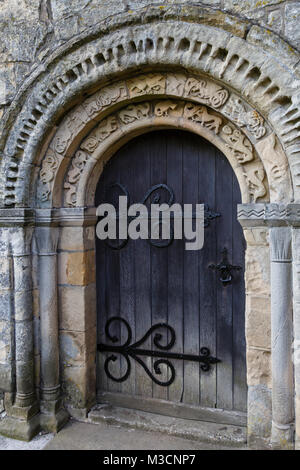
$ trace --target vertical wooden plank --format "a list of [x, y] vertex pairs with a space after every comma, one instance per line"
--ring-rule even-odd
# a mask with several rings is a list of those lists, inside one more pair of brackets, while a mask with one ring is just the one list
[[[167, 323], [168, 319], [168, 254], [166, 249], [154, 246], [151, 246], [151, 269], [152, 291], [152, 324], [163, 323]], [[162, 183], [166, 183], [167, 166], [166, 153], [166, 144], [167, 138], [166, 134], [154, 133], [151, 136], [151, 186]], [[153, 398], [167, 399], [168, 395], [167, 388], [153, 383]], [[157, 378], [161, 381], [166, 381], [168, 378], [168, 368], [164, 365], [160, 365], [161, 373]], [[152, 337], [152, 348], [157, 349], [153, 342]], [[162, 330], [165, 339], [165, 331]], [[155, 360], [151, 361], [154, 365]]]
[[237, 179], [234, 174], [233, 181], [233, 227], [232, 264], [237, 265], [242, 267], [242, 271], [238, 272], [234, 272], [233, 289], [233, 379], [233, 409], [241, 411], [247, 411], [247, 396], [246, 373], [246, 351], [245, 328], [245, 284], [244, 280], [245, 266], [245, 251], [246, 243], [244, 237], [242, 228], [237, 219], [237, 204], [241, 202], [241, 194]]
[[[210, 221], [208, 226], [205, 230], [204, 239], [204, 248], [198, 252], [199, 262], [199, 281], [200, 303], [199, 307], [200, 313], [200, 347], [208, 347], [212, 355], [216, 357], [216, 294], [215, 273], [208, 267], [216, 262], [216, 233], [218, 229], [219, 217]], [[199, 142], [197, 158], [199, 159], [199, 202], [208, 204], [210, 210], [217, 212], [215, 192], [216, 184], [215, 152], [211, 145], [203, 140]], [[201, 406], [216, 407], [216, 367], [212, 366], [210, 371], [205, 372], [200, 370], [200, 384], [201, 398], [200, 402]]]
[[[232, 409], [233, 403], [232, 384], [233, 380], [232, 361], [232, 330], [233, 326], [232, 321], [232, 285], [223, 286], [222, 282], [219, 280], [220, 276], [219, 272], [215, 272], [215, 277], [217, 296], [217, 357], [221, 359], [221, 363], [217, 364], [217, 408]], [[217, 239], [217, 263], [221, 261], [222, 255], [221, 253], [224, 248], [228, 249], [229, 262], [232, 258], [232, 170], [225, 156], [217, 151], [216, 166], [216, 205], [221, 216], [218, 222]]]
[[[151, 269], [150, 246], [147, 240], [130, 241], [134, 247], [135, 283], [135, 288], [136, 296], [135, 301], [136, 305], [135, 314], [135, 328], [137, 341], [141, 339], [151, 327], [152, 323], [151, 312]], [[133, 193], [135, 198], [135, 202], [141, 202], [147, 191], [151, 188], [150, 167], [151, 135], [140, 136], [136, 153], [136, 157], [134, 161], [135, 169], [134, 186], [135, 188]], [[140, 365], [136, 363], [136, 394], [146, 397], [152, 397], [152, 380]], [[142, 359], [151, 372], [152, 365], [151, 357], [143, 357]], [[148, 338], [141, 347], [147, 349], [151, 350], [151, 338]]]
[[[199, 354], [199, 331], [200, 321], [199, 304], [198, 253], [195, 251], [184, 250], [184, 352], [187, 354]], [[185, 149], [183, 157], [183, 200], [185, 204], [195, 204], [198, 200], [198, 158], [196, 157], [198, 140], [192, 136], [186, 135], [185, 142], [189, 142]], [[199, 374], [200, 366], [198, 362], [184, 361], [184, 387], [183, 402], [190, 404], [198, 404], [200, 393]]]
[[[178, 353], [183, 353], [183, 260], [184, 240], [174, 240], [168, 248], [168, 324], [174, 328], [176, 335], [176, 343], [172, 349]], [[167, 144], [167, 166], [168, 170], [167, 179], [167, 184], [171, 187], [174, 192], [175, 198], [174, 202], [182, 205], [182, 153], [186, 136], [182, 133], [174, 132], [170, 132]], [[184, 364], [182, 360], [173, 360], [171, 361], [175, 368], [176, 374], [174, 382], [168, 388], [168, 399], [179, 403], [182, 399], [183, 389], [183, 376]]]
[[[133, 240], [128, 240], [128, 243], [119, 251], [120, 263], [120, 315], [128, 324], [132, 332], [132, 343], [135, 342], [135, 282], [134, 261], [133, 263], [134, 256], [135, 244]], [[134, 187], [133, 183], [135, 175], [136, 154], [138, 147], [134, 142], [129, 142], [118, 154], [119, 177], [118, 182], [124, 186], [128, 190], [131, 197], [135, 200]], [[133, 395], [136, 393], [135, 386], [135, 377], [136, 365], [134, 360], [130, 359], [131, 365], [131, 371], [127, 380], [121, 383], [120, 391], [126, 394]], [[123, 345], [128, 340], [128, 331], [125, 325], [121, 324], [121, 340]], [[125, 358], [121, 355], [121, 372], [122, 376], [126, 374], [128, 366]]]
[[[106, 290], [106, 272], [105, 245], [103, 241], [100, 241], [95, 235], [96, 245], [96, 287], [97, 309], [97, 344], [106, 342], [104, 327], [107, 320], [106, 301], [105, 302]], [[104, 370], [104, 366], [106, 355], [101, 352], [97, 352], [97, 371], [96, 375], [97, 385], [97, 391], [108, 391], [107, 376]], [[100, 182], [95, 200], [96, 207], [100, 204], [103, 199], [103, 187]]]
[[[120, 315], [120, 252], [111, 248], [106, 244], [106, 284], [107, 288], [105, 292], [107, 319]], [[107, 189], [111, 184], [119, 179], [119, 169], [118, 160], [115, 156], [109, 163], [108, 172], [108, 177], [104, 181], [104, 190], [107, 191]], [[121, 375], [121, 356], [116, 353], [117, 359], [115, 362], [110, 361], [109, 368], [112, 375], [118, 379]], [[110, 334], [118, 338], [118, 344], [121, 344], [121, 326], [119, 322], [112, 322], [110, 328]], [[108, 378], [108, 390], [114, 392], [121, 392], [121, 384]], [[105, 342], [108, 344], [113, 344], [107, 337]], [[108, 199], [109, 199], [110, 194], [106, 192]], [[112, 353], [107, 353], [106, 356], [107, 357]]]

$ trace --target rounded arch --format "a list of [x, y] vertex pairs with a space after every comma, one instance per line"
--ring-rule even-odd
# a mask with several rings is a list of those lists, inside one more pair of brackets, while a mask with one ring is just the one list
[[[216, 145], [228, 158], [237, 176], [242, 192], [243, 202], [247, 203], [261, 201], [281, 202], [292, 197], [291, 181], [286, 158], [276, 137], [269, 124], [247, 103], [224, 87], [207, 77], [174, 72], [154, 72], [132, 76], [124, 80], [113, 83], [92, 94], [69, 112], [56, 129], [44, 156], [42, 151], [34, 164], [38, 166], [36, 204], [38, 207], [91, 205], [92, 198], [90, 190], [95, 187], [94, 181], [98, 179], [103, 165], [116, 149], [137, 134], [145, 132], [150, 128], [178, 128], [187, 129], [202, 136]], [[89, 194], [85, 196], [86, 188], [89, 188]], [[35, 181], [31, 187], [36, 187]]]
[[[284, 201], [299, 200], [299, 114], [298, 105], [299, 97], [295, 90], [299, 81], [295, 70], [280, 62], [269, 52], [245, 39], [247, 28], [243, 23], [238, 27], [229, 15], [222, 14], [222, 22], [214, 11], [215, 26], [211, 26], [211, 11], [204, 12], [199, 16], [194, 7], [186, 7], [180, 21], [172, 8], [165, 12], [158, 8], [151, 8], [151, 15], [137, 14], [134, 19], [129, 15], [120, 15], [103, 29], [91, 30], [61, 49], [42, 66], [37, 68], [28, 82], [20, 91], [3, 126], [2, 193], [1, 206], [33, 206], [32, 178], [36, 170], [36, 157], [43, 153], [42, 149], [49, 142], [61, 117], [85, 97], [117, 79], [125, 80], [141, 72], [169, 71], [208, 78], [214, 83], [228, 90], [228, 101], [217, 111], [226, 113], [243, 131], [251, 127], [254, 121], [264, 119], [269, 131], [257, 140], [256, 148], [268, 174], [270, 188], [278, 185], [281, 178], [285, 179]], [[94, 118], [87, 122], [88, 131], [95, 123]], [[185, 92], [178, 87], [177, 96], [182, 97]], [[163, 90], [160, 97], [167, 96], [167, 90]], [[293, 182], [293, 189], [289, 178], [289, 168]], [[132, 95], [124, 100], [132, 101]]]

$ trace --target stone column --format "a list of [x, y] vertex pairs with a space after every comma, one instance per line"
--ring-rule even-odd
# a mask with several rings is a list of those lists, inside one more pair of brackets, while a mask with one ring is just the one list
[[289, 449], [293, 448], [294, 430], [294, 397], [292, 353], [293, 331], [292, 288], [292, 262], [291, 239], [291, 227], [270, 227], [271, 274], [271, 313], [272, 379], [272, 432], [271, 443], [274, 448], [285, 449]]
[[7, 436], [24, 440], [30, 440], [39, 430], [39, 409], [35, 393], [34, 378], [33, 322], [32, 307], [32, 288], [31, 247], [34, 219], [34, 215], [30, 210], [20, 209], [1, 210], [2, 219], [6, 218], [6, 226], [10, 227], [9, 234], [10, 251], [12, 256], [11, 276], [12, 284], [12, 315], [14, 316], [13, 329], [14, 346], [12, 350], [14, 357], [15, 381], [12, 387], [12, 392], [5, 395], [5, 405], [6, 417], [0, 422], [0, 432]]
[[292, 245], [293, 259], [293, 300], [294, 322], [294, 352], [293, 356], [294, 362], [295, 398], [295, 449], [300, 450], [300, 225], [300, 220], [297, 226], [293, 227]]
[[[298, 209], [292, 204], [287, 205], [271, 203], [269, 204], [245, 204], [239, 205], [238, 216], [242, 226], [246, 228], [269, 227], [270, 256], [271, 306], [271, 376], [272, 390], [271, 394], [272, 408], [272, 422], [270, 443], [274, 448], [283, 449], [293, 449], [294, 431], [294, 394], [292, 345], [293, 339], [293, 320], [292, 301], [293, 297], [292, 284], [292, 271], [291, 226]], [[253, 410], [261, 408], [257, 400], [253, 405]], [[261, 414], [260, 418], [263, 423], [267, 417]], [[260, 438], [265, 439], [262, 432]], [[261, 327], [258, 322], [257, 327]], [[256, 364], [258, 369], [260, 364]]]
[[[63, 409], [61, 395], [61, 391], [59, 377], [59, 349], [58, 326], [57, 285], [57, 257], [58, 227], [50, 223], [41, 225], [38, 218], [35, 234], [39, 258], [39, 296], [40, 318], [41, 369], [40, 398], [40, 405], [41, 413], [40, 420], [42, 429], [49, 432], [58, 432], [68, 419], [68, 413]], [[40, 210], [38, 215], [41, 216]]]

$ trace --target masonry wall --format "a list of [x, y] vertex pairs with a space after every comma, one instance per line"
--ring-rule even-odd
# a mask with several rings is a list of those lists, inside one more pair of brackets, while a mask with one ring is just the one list
[[[130, 12], [134, 15], [137, 9], [150, 9], [152, 5], [160, 5], [163, 12], [167, 11], [170, 5], [178, 5], [179, 13], [181, 7], [187, 4], [219, 9], [231, 13], [236, 20], [247, 20], [245, 35], [250, 34], [252, 42], [264, 42], [267, 47], [276, 47], [276, 38], [277, 34], [288, 41], [292, 46], [300, 51], [300, 2], [288, 0], [208, 0], [204, 2], [184, 0], [39, 0], [0, 0], [0, 119], [26, 77], [32, 70], [35, 64], [42, 62], [44, 57], [48, 55], [60, 45], [73, 38], [91, 26], [108, 17], [125, 11]], [[281, 53], [288, 56], [291, 51], [286, 50]], [[220, 13], [220, 22], [223, 19]], [[266, 30], [258, 27], [268, 28]]]

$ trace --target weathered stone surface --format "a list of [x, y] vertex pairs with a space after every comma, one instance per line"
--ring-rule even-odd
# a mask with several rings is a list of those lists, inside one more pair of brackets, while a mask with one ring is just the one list
[[267, 15], [267, 19], [266, 23], [270, 28], [271, 29], [276, 32], [279, 33], [281, 32], [283, 25], [283, 16], [281, 11], [279, 10], [274, 10], [276, 11], [272, 11]]
[[246, 309], [247, 313], [246, 320], [246, 332], [247, 342], [248, 346], [269, 349], [271, 348], [271, 342], [270, 338], [271, 334], [271, 325], [270, 302], [270, 298], [266, 297], [255, 297], [252, 295], [247, 295], [247, 305]]
[[85, 287], [79, 286], [63, 286], [59, 288], [59, 305], [60, 325], [60, 329], [63, 330], [84, 331], [88, 330], [96, 325], [96, 288], [95, 284], [91, 284]]
[[248, 391], [248, 444], [251, 447], [260, 449], [269, 446], [269, 440], [271, 432], [272, 420], [272, 401], [271, 390], [264, 385], [257, 385], [255, 386], [249, 386]]
[[257, 26], [252, 26], [247, 36], [247, 41], [255, 45], [264, 44], [264, 48], [274, 54], [284, 62], [288, 64], [296, 64], [299, 60], [298, 53], [288, 44], [282, 41], [281, 38], [267, 29]]
[[67, 403], [74, 408], [79, 408], [88, 409], [95, 401], [96, 388], [95, 365], [95, 356], [93, 355], [89, 360], [89, 361], [76, 367], [74, 366], [70, 366], [63, 368], [62, 376], [63, 378], [63, 389]]
[[87, 285], [91, 283], [95, 282], [95, 251], [88, 251], [86, 252], [61, 252], [58, 257], [59, 259], [59, 284], [83, 285]]
[[271, 371], [271, 355], [269, 351], [262, 350], [254, 348], [247, 348], [247, 379], [248, 385], [265, 385], [269, 388], [271, 388], [271, 378], [272, 380]]
[[0, 321], [0, 364], [6, 364], [11, 362], [12, 358], [12, 344], [13, 324], [12, 322], [2, 321]]
[[287, 37], [291, 38], [293, 44], [299, 49], [300, 47], [300, 33], [299, 29], [300, 15], [300, 7], [299, 2], [287, 2], [285, 9], [285, 32]]
[[64, 367], [67, 367], [72, 365], [77, 366], [87, 361], [90, 356], [95, 356], [96, 348], [96, 329], [95, 327], [84, 332], [61, 330], [60, 334], [60, 338], [61, 360]]
[[59, 240], [59, 244], [58, 249], [64, 251], [72, 251], [81, 250], [83, 246], [85, 250], [89, 250], [94, 248], [95, 234], [95, 227], [62, 227]]

